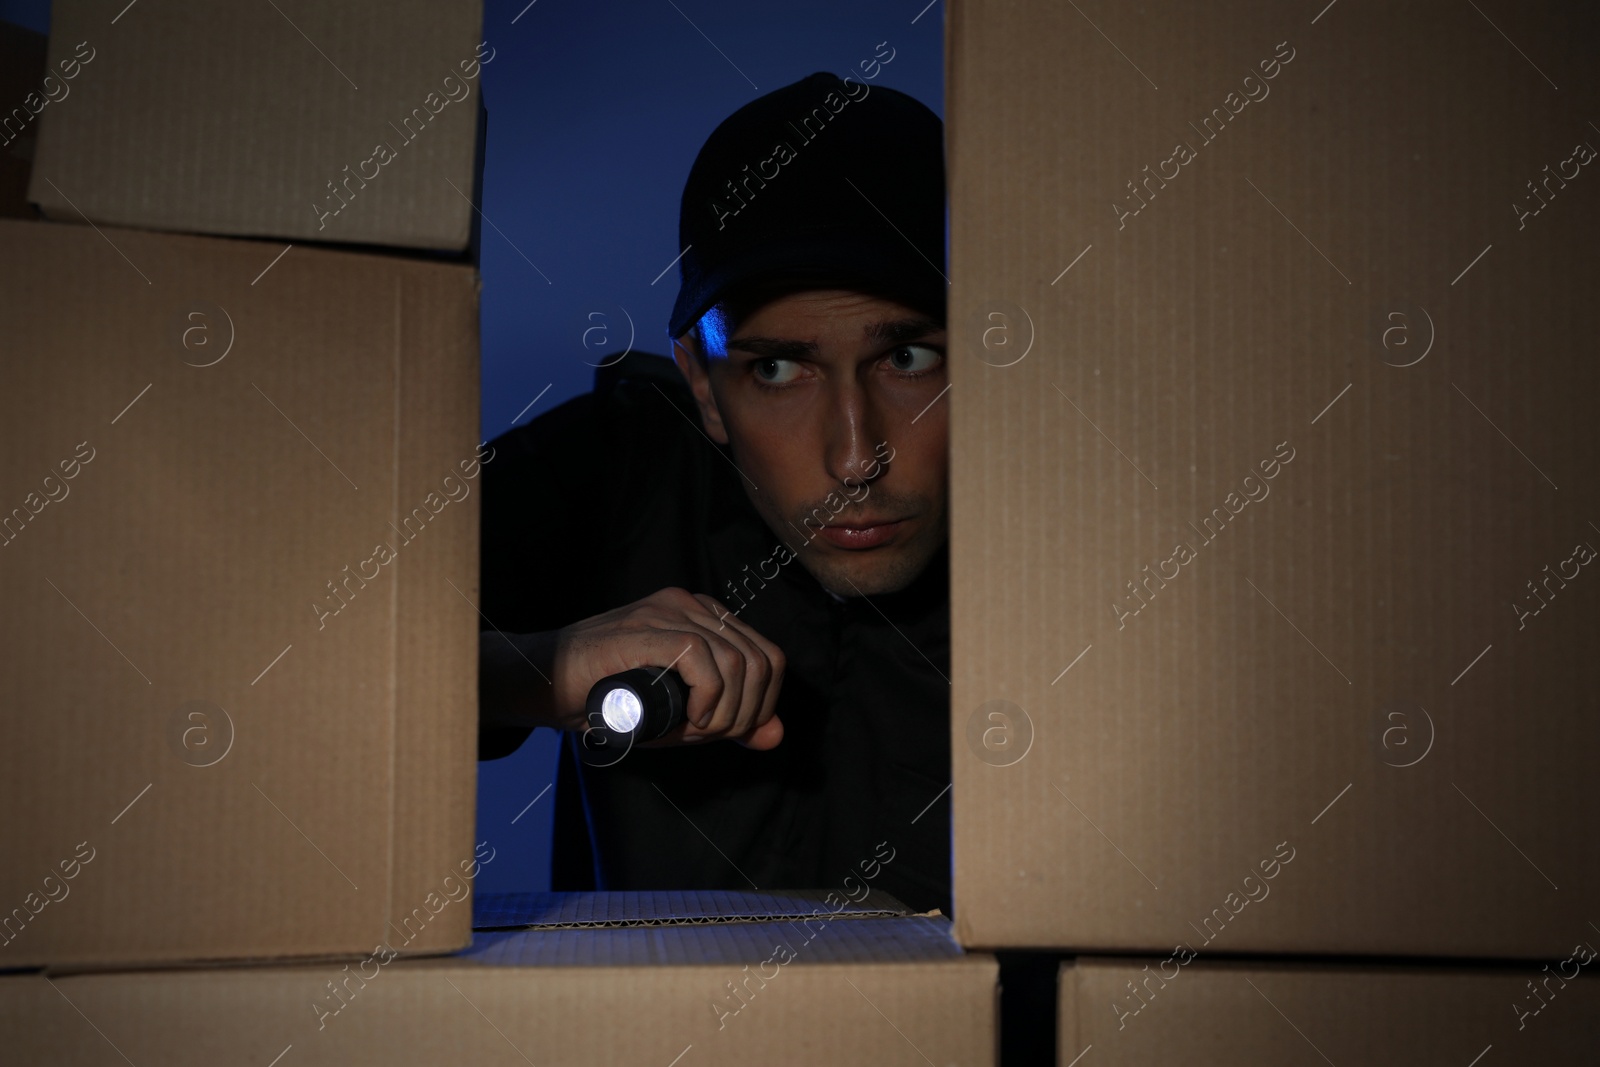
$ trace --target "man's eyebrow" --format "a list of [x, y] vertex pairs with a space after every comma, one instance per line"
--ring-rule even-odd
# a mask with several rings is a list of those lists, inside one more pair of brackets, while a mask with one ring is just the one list
[[[919, 317], [872, 323], [862, 328], [866, 339], [875, 345], [903, 344], [943, 330], [944, 324], [931, 319]], [[757, 336], [732, 338], [726, 342], [727, 349], [743, 351], [766, 358], [801, 359], [816, 356], [818, 349], [814, 342]]]
[[919, 339], [929, 334], [938, 332], [944, 329], [944, 324], [931, 319], [918, 317], [870, 324], [863, 328], [868, 341], [881, 345], [901, 344]]
[[730, 339], [725, 343], [728, 350], [739, 350], [767, 358], [798, 359], [814, 356], [818, 350], [816, 344], [811, 342], [754, 336]]

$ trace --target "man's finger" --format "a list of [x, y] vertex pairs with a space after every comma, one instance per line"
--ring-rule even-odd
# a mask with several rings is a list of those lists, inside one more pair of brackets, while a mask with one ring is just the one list
[[736, 650], [741, 659], [740, 670], [742, 683], [733, 721], [726, 729], [730, 734], [744, 734], [757, 725], [768, 698], [772, 668], [766, 654], [746, 630], [729, 626], [716, 634]]
[[747, 672], [747, 692], [750, 698], [750, 720], [740, 724], [741, 730], [762, 724], [771, 719], [774, 713], [785, 663], [782, 651], [752, 627], [735, 616], [716, 600], [706, 594], [694, 594], [708, 610], [720, 619], [724, 634], [733, 630], [750, 644], [752, 662], [757, 668], [754, 676]]
[[640, 650], [646, 661], [639, 666], [661, 667], [670, 664], [690, 689], [685, 714], [691, 723], [709, 722], [727, 692], [724, 675], [711, 650], [711, 637], [686, 623], [683, 630], [651, 630], [649, 643]]

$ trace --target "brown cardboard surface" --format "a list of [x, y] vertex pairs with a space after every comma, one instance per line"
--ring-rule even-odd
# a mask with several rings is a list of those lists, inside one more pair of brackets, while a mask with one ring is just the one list
[[1431, 1063], [1484, 1067], [1509, 1064], [1587, 1066], [1600, 1048], [1600, 985], [1578, 960], [1568, 955], [1549, 963], [1518, 968], [1436, 968], [1328, 965], [1168, 963], [1164, 960], [1079, 959], [1060, 970], [1057, 1063], [1110, 1064], [1133, 1067], [1181, 1062], [1199, 1067], [1245, 1064], [1327, 1064], [1408, 1065]]
[[35, 213], [27, 200], [27, 185], [36, 143], [37, 116], [57, 99], [64, 100], [70, 96], [72, 86], [53, 71], [50, 82], [45, 82], [45, 36], [0, 20], [0, 109], [0, 174], [0, 217], [33, 217]]
[[1584, 932], [1600, 882], [1592, 756], [1600, 744], [1600, 570], [1579, 560], [1600, 544], [1593, 326], [1600, 178], [1573, 145], [1600, 146], [1592, 60], [1597, 12], [1591, 4], [1399, 3], [1054, 4], [970, 1], [949, 8], [948, 128], [952, 206], [952, 571], [955, 911], [963, 944], [1165, 952], [1182, 940], [1207, 953], [1278, 951], [1548, 958]]
[[53, 6], [49, 62], [86, 58], [72, 97], [43, 111], [30, 196], [51, 218], [214, 234], [261, 236], [460, 251], [469, 245], [482, 59], [493, 60], [492, 46], [479, 53], [482, 13], [480, 0], [406, 0], [381, 4], [314, 4], [302, 0], [256, 5], [219, 4], [198, 0], [131, 6], [124, 0], [59, 0]]
[[[32, 975], [0, 978], [0, 1045], [29, 1062], [96, 1065], [120, 1053], [133, 1063], [200, 1064], [224, 1063], [382, 1064], [423, 1062], [719, 1064], [786, 1063], [983, 1065], [995, 1063], [995, 960], [959, 952], [942, 921], [913, 916], [905, 919], [838, 919], [811, 930], [801, 923], [740, 923], [653, 930], [582, 930], [495, 935], [460, 957], [341, 965], [246, 968], [45, 978]], [[698, 962], [605, 965], [607, 947], [628, 936], [648, 939], [660, 958]]]
[[7, 828], [0, 872], [0, 967], [363, 953], [382, 940], [408, 952], [454, 950], [468, 941], [470, 880], [494, 848], [472, 844], [475, 778], [478, 402], [476, 273], [471, 268], [248, 242], [36, 222], [0, 221], [0, 326], [9, 354], [0, 364], [0, 599], [5, 603], [0, 822]]

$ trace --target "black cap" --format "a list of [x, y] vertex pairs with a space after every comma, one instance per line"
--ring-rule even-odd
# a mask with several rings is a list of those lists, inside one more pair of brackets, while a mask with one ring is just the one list
[[894, 89], [820, 72], [747, 103], [719, 125], [699, 152], [685, 185], [680, 207], [681, 286], [669, 325], [669, 337], [677, 338], [731, 290], [746, 282], [777, 275], [856, 285], [943, 319], [945, 307], [945, 186], [942, 121], [921, 102]]

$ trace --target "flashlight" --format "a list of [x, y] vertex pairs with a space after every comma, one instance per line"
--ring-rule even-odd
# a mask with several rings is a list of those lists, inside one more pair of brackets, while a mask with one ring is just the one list
[[657, 740], [685, 721], [688, 689], [676, 671], [645, 666], [605, 677], [592, 686], [586, 701], [586, 716], [589, 728], [584, 737], [583, 748], [594, 757], [587, 762], [605, 764], [620, 759], [635, 743]]

